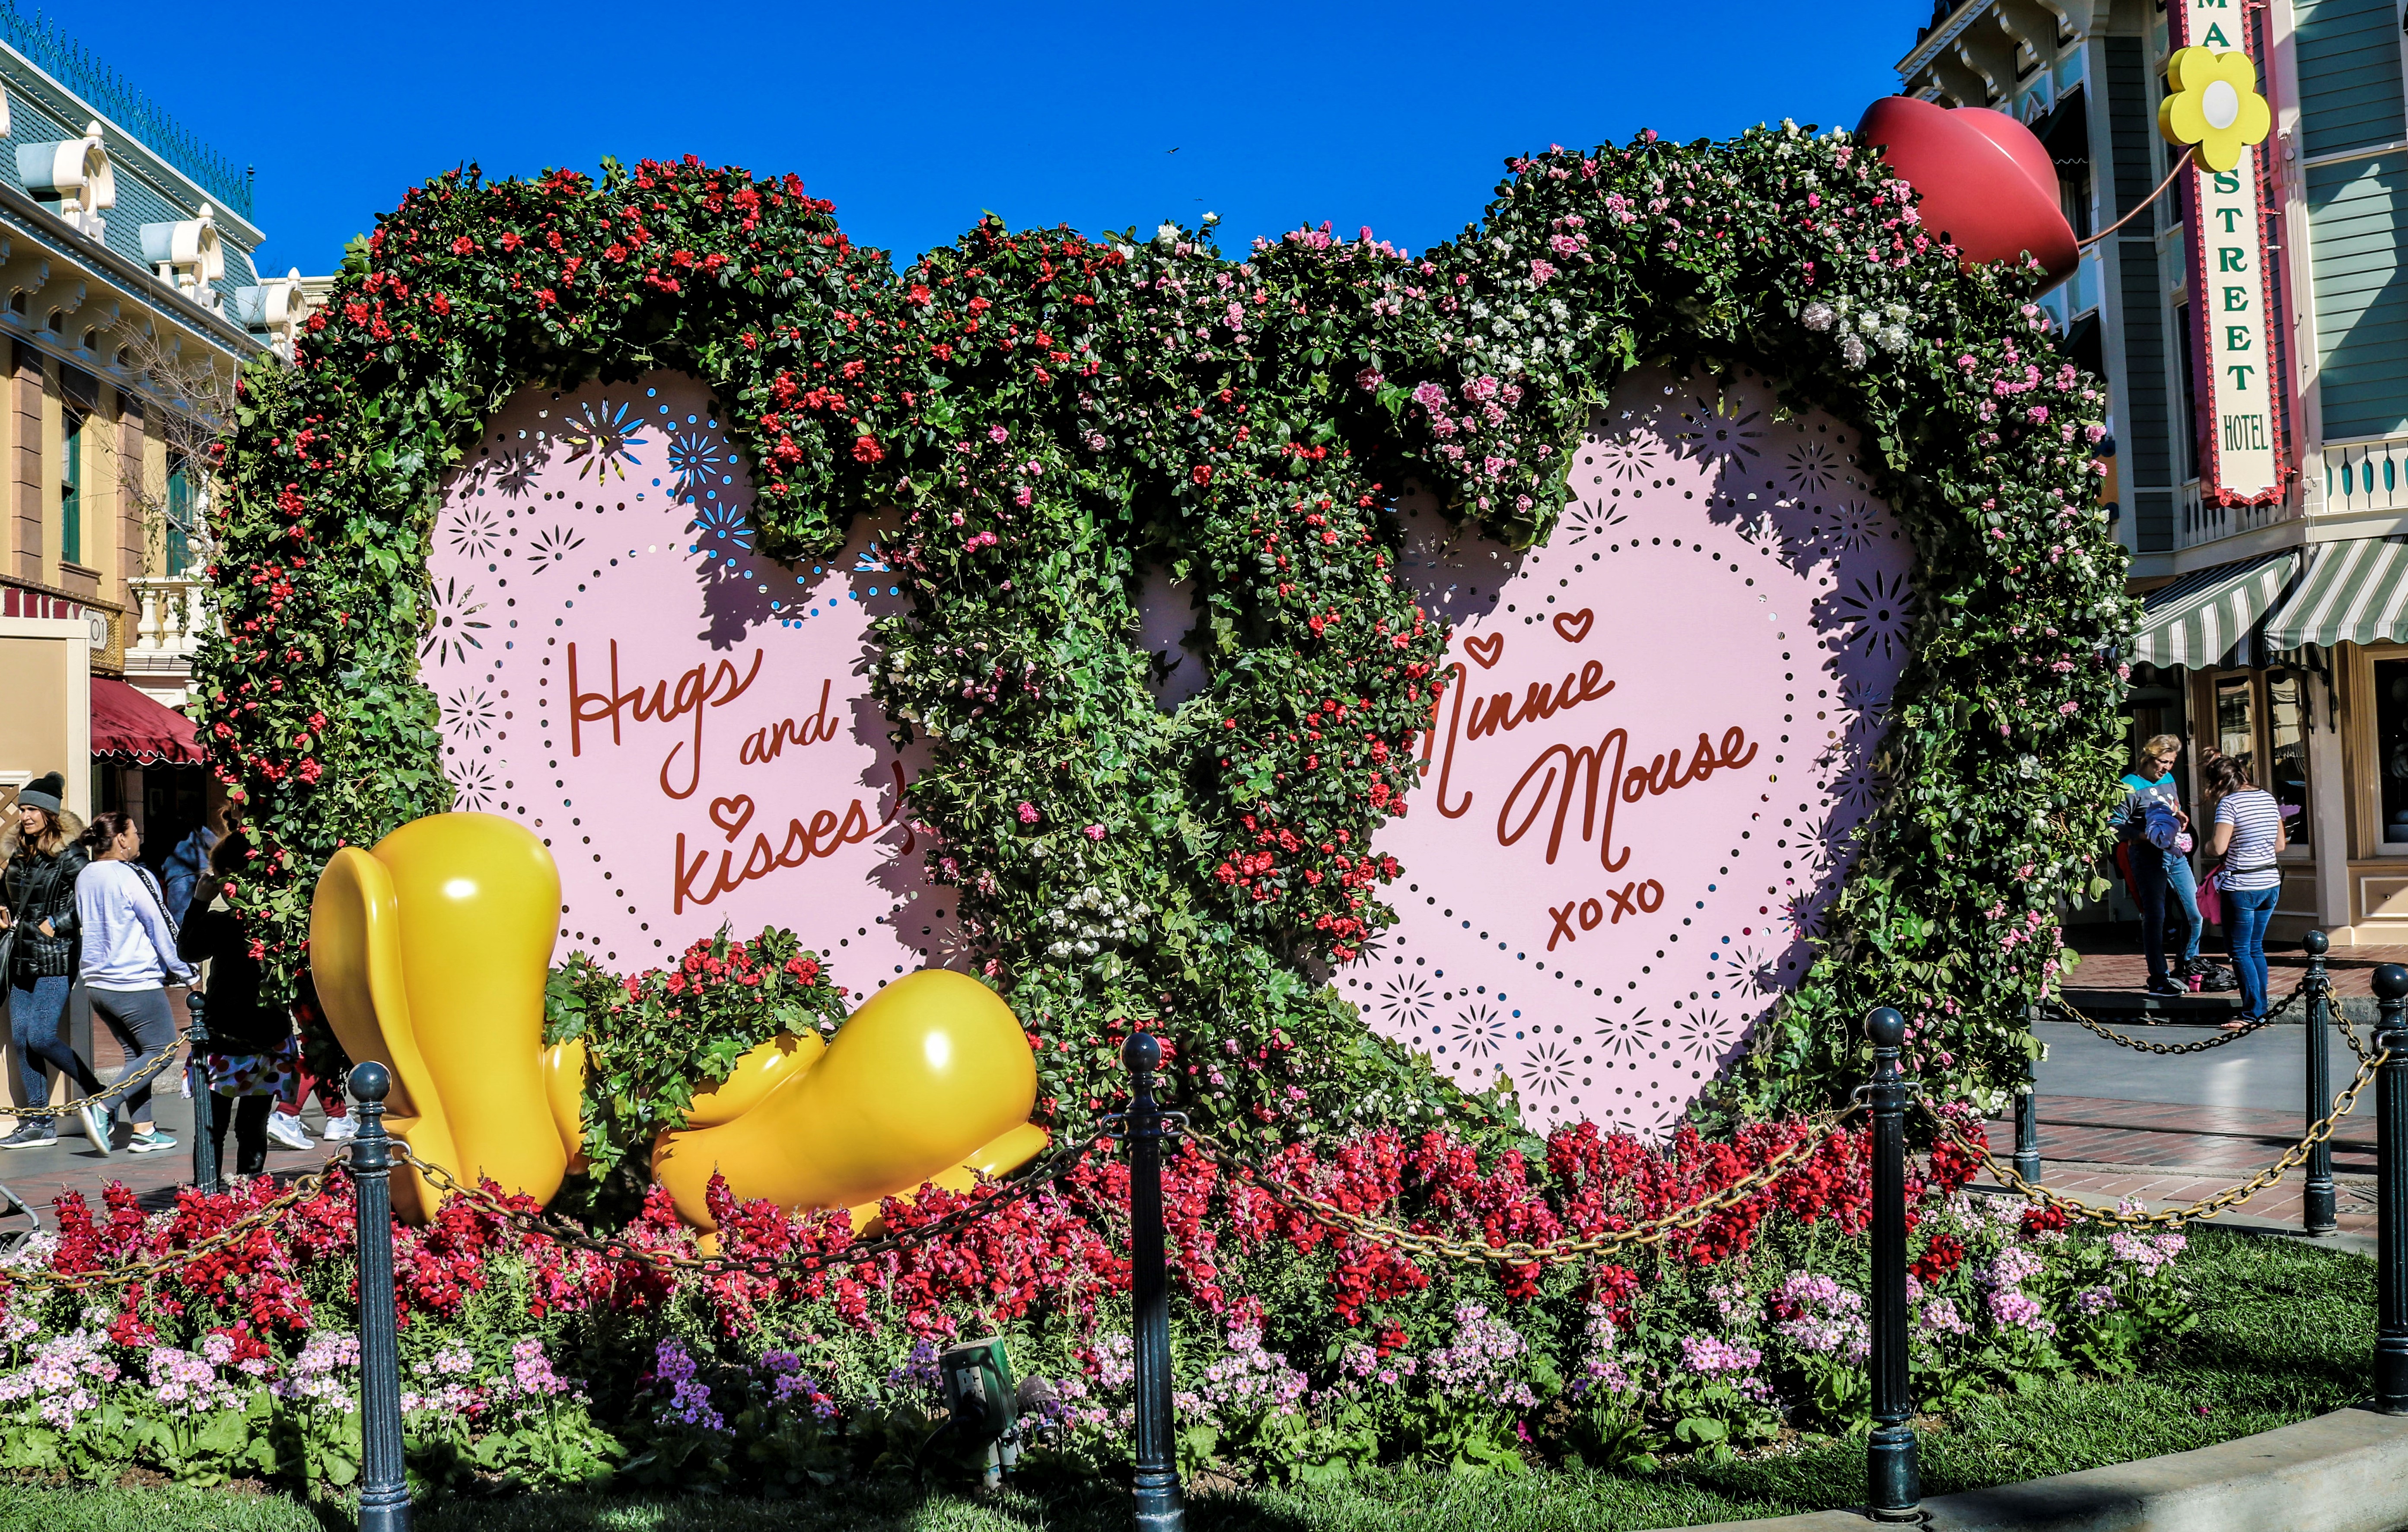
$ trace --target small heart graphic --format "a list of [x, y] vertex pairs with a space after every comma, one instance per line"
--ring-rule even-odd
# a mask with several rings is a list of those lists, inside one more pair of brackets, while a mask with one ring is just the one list
[[738, 836], [753, 816], [755, 809], [754, 802], [749, 795], [739, 795], [733, 797], [713, 799], [710, 809], [710, 816], [724, 832], [731, 842]]
[[1593, 609], [1584, 608], [1576, 613], [1559, 613], [1552, 619], [1555, 629], [1567, 642], [1577, 644], [1583, 641], [1589, 633], [1594, 618]]
[[1501, 656], [1504, 634], [1467, 637], [1464, 641], [1465, 650], [1484, 669], [1493, 667]]

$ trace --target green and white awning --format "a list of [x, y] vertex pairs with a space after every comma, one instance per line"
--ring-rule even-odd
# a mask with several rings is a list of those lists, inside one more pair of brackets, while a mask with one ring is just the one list
[[2345, 641], [2363, 644], [2408, 640], [2408, 537], [2356, 539], [2321, 545], [2314, 551], [2306, 578], [2266, 625], [2267, 641], [2274, 648], [2288, 649], [2309, 644], [2328, 646]]
[[2298, 569], [2298, 551], [2286, 549], [2253, 559], [2196, 571], [2143, 596], [2144, 617], [2133, 643], [2132, 658], [2157, 666], [2212, 666], [2217, 664], [2275, 604]]

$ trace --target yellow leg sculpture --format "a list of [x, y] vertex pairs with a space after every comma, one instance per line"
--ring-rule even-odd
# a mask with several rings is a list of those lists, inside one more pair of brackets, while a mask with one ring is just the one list
[[[345, 847], [327, 865], [312, 900], [310, 962], [321, 1004], [351, 1058], [383, 1062], [394, 1077], [387, 1122], [420, 1155], [467, 1180], [486, 1179], [546, 1203], [569, 1171], [583, 1169], [581, 1096], [588, 1060], [582, 1040], [543, 1048], [544, 992], [560, 907], [557, 870], [539, 839], [514, 822], [480, 813], [434, 815], [401, 827], [369, 851]], [[1010, 1009], [975, 979], [929, 969], [896, 981], [862, 1007], [825, 1046], [815, 1036], [781, 1036], [747, 1052], [727, 1079], [695, 1094], [683, 1131], [661, 1135], [652, 1168], [688, 1224], [711, 1231], [706, 1188], [716, 1171], [739, 1199], [768, 1199], [789, 1210], [851, 1208], [857, 1226], [876, 1214], [881, 1198], [913, 1194], [924, 1181], [959, 1190], [1027, 1163], [1046, 1146], [1047, 1134], [1025, 1121], [1036, 1094], [1035, 1058]], [[396, 1210], [418, 1221], [432, 1215], [440, 1196], [413, 1172], [394, 1179]]]
[[[311, 966], [322, 1006], [351, 1057], [386, 1062], [408, 1105], [394, 1115], [394, 1131], [422, 1154], [467, 1181], [490, 1177], [506, 1190], [546, 1202], [559, 1190], [570, 1155], [549, 1103], [543, 1059], [544, 987], [555, 935], [560, 893], [556, 866], [538, 837], [512, 822], [486, 814], [433, 815], [400, 827], [369, 852], [345, 847], [331, 859], [312, 899]], [[420, 1215], [431, 1214], [437, 1200], [421, 1186]]]

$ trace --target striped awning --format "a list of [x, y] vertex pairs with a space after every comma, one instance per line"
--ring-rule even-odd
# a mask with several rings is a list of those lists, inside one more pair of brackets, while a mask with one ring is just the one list
[[2408, 537], [2357, 538], [2320, 546], [2314, 551], [2306, 578], [2266, 625], [2268, 643], [2281, 649], [2350, 641], [2362, 644], [2408, 639]]
[[2214, 666], [2276, 602], [2295, 573], [2299, 560], [2296, 550], [2284, 550], [2252, 559], [2196, 571], [2143, 596], [2144, 616], [2132, 649], [2133, 659], [2159, 666]]

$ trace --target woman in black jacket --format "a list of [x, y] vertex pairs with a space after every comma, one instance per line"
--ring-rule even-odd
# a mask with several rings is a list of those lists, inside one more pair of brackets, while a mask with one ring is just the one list
[[198, 881], [179, 933], [179, 952], [187, 964], [208, 964], [204, 1002], [210, 1051], [206, 1062], [213, 1100], [211, 1128], [221, 1164], [227, 1122], [233, 1121], [236, 1146], [236, 1173], [253, 1176], [265, 1171], [269, 1113], [283, 1093], [294, 1067], [291, 1017], [285, 1009], [262, 1003], [261, 972], [248, 938], [221, 896], [226, 881], [243, 867], [248, 856], [248, 837], [238, 830], [222, 838], [211, 851], [208, 872]]
[[[64, 779], [55, 771], [29, 782], [17, 795], [15, 829], [5, 872], [0, 872], [0, 924], [14, 931], [7, 978], [11, 1038], [19, 1052], [18, 1101], [32, 1106], [49, 1099], [45, 1062], [70, 1077], [86, 1097], [104, 1089], [97, 1076], [74, 1051], [63, 1033], [64, 1012], [77, 968], [79, 935], [75, 895], [77, 880], [88, 858], [76, 840], [82, 823], [63, 807]], [[0, 1142], [0, 1149], [36, 1148], [56, 1142], [56, 1130], [49, 1119], [22, 1118], [16, 1131]], [[85, 1132], [106, 1152], [108, 1146], [104, 1119], [86, 1108]]]

